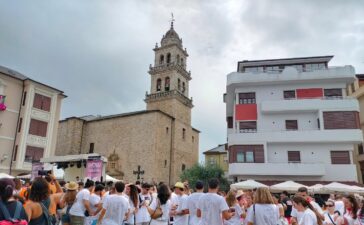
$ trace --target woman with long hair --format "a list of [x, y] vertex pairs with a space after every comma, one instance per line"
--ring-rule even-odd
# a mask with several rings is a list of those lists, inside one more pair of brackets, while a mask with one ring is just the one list
[[271, 195], [268, 188], [264, 187], [260, 187], [255, 191], [254, 196], [254, 203], [249, 209], [247, 215], [247, 224], [250, 225], [262, 225], [260, 224], [269, 225], [277, 225], [277, 223], [279, 219], [279, 214], [278, 207], [275, 205]]
[[352, 195], [347, 195], [343, 197], [343, 200], [345, 208], [344, 214], [343, 216], [346, 223], [346, 224], [351, 225], [353, 225], [357, 223], [357, 218], [359, 207], [357, 202], [354, 196]]
[[84, 225], [85, 216], [86, 210], [88, 215], [89, 216], [93, 216], [95, 212], [91, 209], [90, 204], [90, 197], [91, 193], [93, 190], [95, 185], [94, 181], [90, 180], [87, 180], [85, 184], [83, 189], [77, 193], [76, 198], [76, 200], [72, 206], [69, 212], [70, 214], [70, 219], [71, 225]]
[[232, 217], [228, 220], [224, 220], [224, 225], [241, 225], [241, 220], [243, 212], [238, 202], [235, 191], [230, 190], [227, 194], [225, 198], [226, 201], [230, 212], [235, 212], [234, 216]]
[[66, 207], [65, 213], [61, 216], [62, 225], [70, 225], [70, 216], [69, 211], [76, 199], [76, 196], [78, 188], [78, 184], [75, 182], [70, 182], [65, 185], [66, 192], [62, 197], [59, 205], [61, 209], [62, 208]]
[[[0, 221], [6, 219], [6, 213], [11, 218], [19, 220], [24, 220], [28, 221], [28, 217], [21, 203], [21, 202], [15, 200], [12, 196], [15, 188], [15, 184], [12, 180], [7, 178], [2, 178], [4, 179], [0, 179]], [[15, 212], [15, 211], [17, 211], [18, 216]]]
[[300, 213], [302, 213], [302, 215], [299, 221], [297, 221], [298, 223], [298, 225], [321, 225], [323, 224], [319, 214], [313, 206], [304, 198], [300, 196], [295, 196], [293, 199], [293, 207]]
[[133, 225], [134, 225], [135, 221], [135, 215], [137, 212], [139, 208], [139, 194], [137, 186], [133, 184], [130, 184], [128, 190], [127, 194], [129, 198], [130, 212], [129, 217], [126, 223], [126, 224]]
[[335, 200], [333, 200], [329, 198], [325, 204], [326, 210], [325, 214], [324, 215], [325, 218], [324, 223], [326, 225], [342, 225], [344, 224], [344, 220], [343, 218], [338, 211], [335, 210]]
[[148, 211], [151, 215], [155, 213], [156, 212], [159, 207], [162, 211], [162, 215], [158, 218], [154, 219], [151, 219], [150, 224], [151, 225], [168, 225], [169, 223], [170, 211], [171, 207], [170, 198], [171, 194], [170, 190], [168, 186], [164, 184], [161, 184], [157, 189], [157, 198], [155, 198], [152, 202], [150, 206], [147, 206]]
[[[50, 224], [50, 217], [48, 209], [49, 207], [49, 198], [50, 194], [49, 185], [47, 181], [43, 178], [42, 177], [39, 177], [35, 178], [32, 184], [29, 195], [29, 200], [26, 204], [25, 206], [25, 210], [28, 215], [29, 219], [29, 225], [46, 225]], [[47, 204], [48, 201], [48, 206]]]

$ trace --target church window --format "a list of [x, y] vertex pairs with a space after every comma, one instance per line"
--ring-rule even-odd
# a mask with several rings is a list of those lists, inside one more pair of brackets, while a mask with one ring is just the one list
[[182, 164], [182, 170], [183, 172], [186, 168], [186, 165], [184, 164]]
[[169, 91], [170, 89], [170, 79], [171, 78], [167, 77], [165, 79], [165, 91]]
[[171, 54], [169, 52], [167, 55], [167, 64], [171, 63]]
[[182, 138], [185, 139], [185, 137], [186, 129], [184, 127], [182, 130]]
[[169, 132], [169, 127], [166, 127], [166, 134], [170, 133]]
[[181, 63], [182, 67], [184, 63], [183, 61], [184, 61], [182, 57], [181, 59]]
[[110, 167], [111, 169], [115, 169], [116, 165], [115, 161], [114, 163], [113, 161], [111, 164], [110, 162]]
[[178, 54], [176, 57], [177, 64], [180, 64], [180, 56]]
[[167, 165], [167, 160], [164, 160], [164, 166], [166, 169]]
[[182, 80], [178, 79], [178, 90], [181, 90], [181, 81]]
[[183, 82], [182, 85], [182, 93], [185, 93], [185, 82]]
[[90, 143], [89, 153], [94, 153], [94, 143]]
[[161, 79], [157, 79], [157, 85], [156, 89], [157, 91], [161, 91]]
[[164, 64], [164, 55], [160, 55], [159, 65], [160, 64]]
[[194, 136], [192, 136], [192, 143], [194, 143]]

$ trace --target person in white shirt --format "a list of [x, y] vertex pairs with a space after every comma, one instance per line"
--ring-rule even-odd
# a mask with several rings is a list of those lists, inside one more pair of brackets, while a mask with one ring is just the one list
[[139, 209], [139, 195], [137, 186], [130, 184], [128, 187], [128, 192], [126, 192], [126, 196], [127, 195], [130, 207], [130, 212], [129, 217], [125, 225], [134, 225], [135, 223], [135, 216]]
[[301, 225], [322, 225], [323, 223], [320, 216], [321, 216], [312, 205], [304, 197], [298, 196], [296, 195], [293, 199], [293, 206], [298, 212], [302, 214], [297, 222], [295, 222], [296, 224]]
[[189, 225], [199, 225], [200, 221], [200, 219], [201, 218], [197, 217], [197, 205], [199, 201], [200, 198], [203, 194], [204, 185], [202, 181], [197, 181], [195, 185], [195, 192], [188, 196], [187, 201], [187, 209], [188, 207], [190, 217], [189, 218]]
[[102, 208], [101, 203], [102, 205], [101, 201], [102, 193], [105, 187], [101, 184], [98, 184], [95, 186], [94, 193], [91, 194], [89, 199], [90, 205], [91, 210], [94, 211], [95, 216], [89, 216], [85, 218], [85, 225], [92, 225], [95, 220], [97, 220], [98, 216], [97, 214], [101, 211]]
[[230, 209], [228, 210], [231, 212], [235, 212], [235, 215], [231, 218], [228, 220], [224, 220], [224, 225], [241, 225], [241, 220], [243, 212], [242, 209], [239, 204], [237, 199], [237, 195], [235, 191], [231, 190], [227, 193], [226, 197], [226, 201]]
[[346, 195], [343, 197], [343, 201], [345, 206], [344, 216], [343, 214], [344, 219], [347, 223], [345, 224], [352, 225], [358, 225], [360, 221], [358, 221], [358, 214], [359, 208], [358, 203], [354, 195]]
[[127, 219], [129, 215], [129, 203], [127, 199], [123, 196], [123, 192], [126, 185], [122, 182], [116, 182], [115, 185], [115, 189], [116, 193], [112, 195], [108, 195], [105, 199], [103, 203], [103, 208], [98, 219], [97, 225], [118, 225], [123, 224], [124, 219]]
[[279, 219], [279, 210], [277, 206], [275, 205], [272, 197], [270, 193], [268, 188], [264, 187], [260, 187], [255, 191], [254, 196], [254, 203], [248, 210], [246, 220], [248, 225], [264, 225], [276, 225]]
[[[321, 208], [308, 194], [308, 189], [305, 187], [300, 187], [297, 192], [296, 195], [304, 198], [308, 202], [309, 202], [314, 209], [315, 209], [319, 216], [322, 221], [324, 220], [324, 214]], [[298, 212], [297, 209], [293, 208], [292, 207], [291, 216], [291, 222], [292, 224], [296, 223], [301, 220], [302, 215], [303, 217], [303, 212]]]
[[180, 182], [177, 182], [174, 187], [175, 189], [175, 194], [177, 195], [172, 201], [172, 210], [171, 214], [174, 216], [174, 225], [188, 225], [188, 215], [189, 213], [187, 205], [187, 200], [188, 196], [184, 193], [185, 188], [184, 184]]
[[170, 224], [169, 222], [171, 205], [171, 201], [169, 200], [171, 195], [169, 188], [166, 184], [162, 184], [158, 186], [157, 191], [157, 197], [152, 199], [153, 200], [150, 205], [151, 206], [147, 206], [148, 211], [150, 215], [152, 215], [156, 213], [156, 209], [159, 208], [162, 210], [162, 214], [159, 218], [151, 219], [150, 224], [151, 225], [166, 225]]
[[335, 210], [335, 201], [332, 199], [328, 199], [326, 203], [325, 204], [327, 211], [324, 215], [325, 216], [324, 225], [339, 225], [344, 224], [344, 222], [343, 217], [339, 215], [338, 211]]
[[87, 209], [88, 214], [92, 216], [94, 215], [94, 211], [91, 209], [89, 200], [90, 198], [90, 193], [93, 191], [94, 187], [94, 181], [90, 180], [87, 180], [83, 189], [77, 193], [76, 198], [76, 200], [72, 206], [69, 212], [70, 216], [70, 221], [72, 225], [84, 225], [85, 216], [85, 212]]
[[201, 218], [199, 225], [220, 225], [224, 222], [221, 219], [228, 220], [236, 214], [233, 212], [229, 212], [229, 208], [224, 198], [217, 194], [219, 187], [219, 180], [215, 178], [211, 178], [208, 183], [209, 189], [207, 193], [200, 197], [200, 199], [197, 205], [197, 216]]
[[135, 218], [136, 225], [148, 225], [151, 219], [146, 206], [150, 204], [152, 200], [152, 198], [150, 194], [149, 195], [150, 185], [147, 183], [143, 183], [141, 187], [141, 192], [139, 195], [139, 199], [140, 203], [139, 204], [139, 208], [136, 213]]

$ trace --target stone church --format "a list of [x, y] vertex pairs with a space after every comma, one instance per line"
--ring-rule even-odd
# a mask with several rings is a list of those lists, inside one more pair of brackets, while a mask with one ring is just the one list
[[154, 65], [150, 65], [149, 72], [151, 80], [150, 92], [145, 94], [146, 110], [106, 116], [95, 116], [71, 117], [60, 121], [56, 150], [56, 155], [95, 153], [100, 153], [108, 158], [107, 175], [133, 183], [138, 177], [133, 172], [139, 168], [145, 172], [141, 177], [144, 181], [163, 181], [171, 184], [177, 181], [182, 171], [198, 162], [199, 136], [199, 131], [191, 126], [191, 120], [192, 98], [189, 98], [189, 83], [191, 79], [191, 73], [186, 70], [186, 66], [188, 54], [173, 26], [173, 21], [170, 28], [161, 40], [160, 46], [156, 45], [154, 49], [155, 55]]

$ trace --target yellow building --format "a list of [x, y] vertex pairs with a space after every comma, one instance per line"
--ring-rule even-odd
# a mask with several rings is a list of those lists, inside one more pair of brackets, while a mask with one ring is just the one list
[[229, 172], [228, 171], [228, 163], [227, 148], [227, 144], [221, 144], [216, 147], [211, 149], [204, 152], [203, 153], [205, 156], [205, 165], [216, 165], [222, 168], [225, 173]]
[[[348, 95], [349, 95], [358, 99], [360, 110], [360, 125], [363, 132], [364, 130], [364, 74], [356, 74], [357, 80], [348, 87], [347, 86]], [[353, 161], [355, 162], [357, 166], [357, 170], [358, 178], [359, 183], [363, 183], [364, 179], [364, 157], [363, 144], [358, 144], [360, 145], [355, 146], [353, 157]]]

